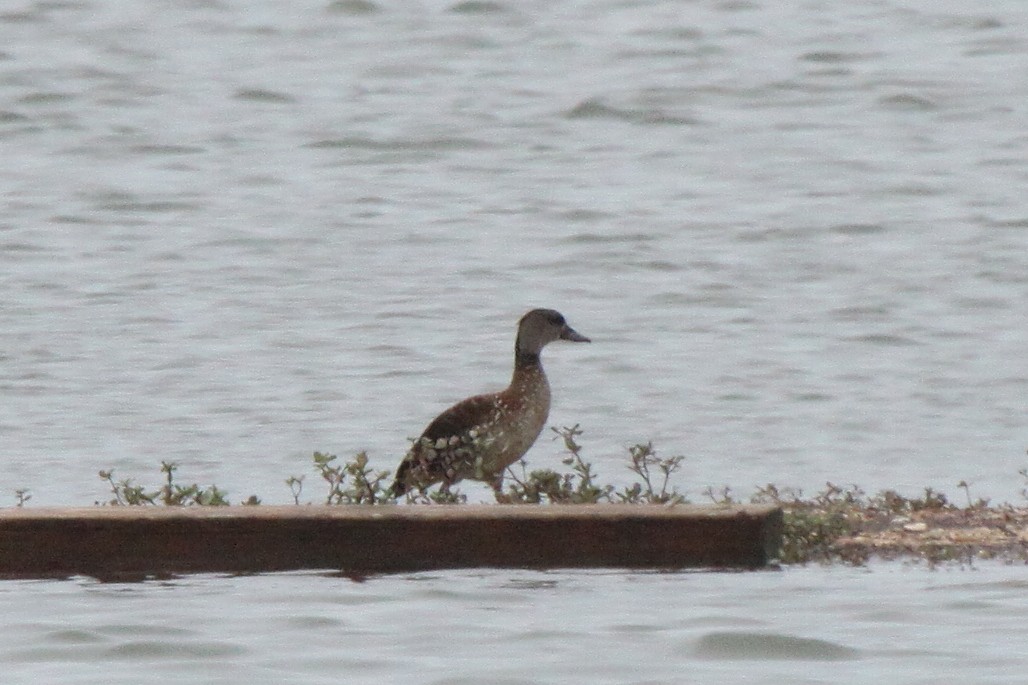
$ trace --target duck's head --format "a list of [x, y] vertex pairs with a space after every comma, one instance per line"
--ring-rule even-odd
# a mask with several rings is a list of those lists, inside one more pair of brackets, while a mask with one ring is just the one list
[[580, 334], [568, 325], [563, 315], [553, 309], [533, 309], [520, 318], [516, 343], [516, 350], [518, 354], [537, 356], [545, 345], [556, 340], [565, 340], [573, 342], [591, 342], [590, 339]]

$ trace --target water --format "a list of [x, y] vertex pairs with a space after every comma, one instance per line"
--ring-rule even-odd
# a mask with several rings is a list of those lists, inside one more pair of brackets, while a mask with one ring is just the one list
[[[743, 497], [764, 482], [815, 490], [828, 480], [915, 494], [927, 484], [951, 493], [965, 479], [976, 496], [1023, 502], [1028, 386], [1028, 208], [1023, 200], [1028, 168], [1028, 8], [1016, 0], [980, 6], [949, 2], [304, 3], [85, 2], [7, 4], [0, 13], [0, 452], [0, 503], [27, 487], [34, 505], [89, 504], [106, 496], [98, 469], [154, 485], [160, 460], [176, 461], [184, 482], [217, 483], [237, 501], [255, 492], [267, 502], [289, 502], [285, 478], [308, 473], [307, 498], [320, 496], [308, 460], [313, 449], [349, 454], [365, 448], [379, 468], [392, 468], [407, 444], [440, 409], [468, 394], [502, 387], [509, 373], [515, 320], [530, 306], [559, 307], [593, 345], [548, 347], [545, 357], [554, 392], [553, 425], [582, 424], [586, 454], [606, 481], [625, 482], [624, 446], [652, 438], [662, 454], [688, 456], [680, 486], [695, 501], [706, 486], [730, 486]], [[742, 646], [707, 633], [769, 631], [786, 639], [822, 639], [858, 653], [860, 671], [879, 663], [907, 682], [988, 654], [998, 681], [1025, 669], [991, 650], [1012, 635], [1006, 600], [983, 601], [1020, 580], [1015, 570], [990, 567], [966, 576], [812, 570], [750, 576], [562, 576], [552, 589], [536, 590], [534, 574], [455, 575], [477, 589], [445, 600], [458, 615], [509, 601], [556, 605], [595, 617], [596, 626], [622, 625], [622, 606], [654, 606], [645, 622], [659, 646], [648, 663], [690, 658], [689, 668], [743, 673], [750, 679], [809, 672], [806, 660], [785, 660], [780, 671], [722, 656]], [[8, 617], [43, 656], [17, 659], [62, 673], [64, 658], [103, 663], [114, 649], [127, 670], [152, 659], [227, 666], [293, 656], [259, 646], [284, 634], [313, 659], [309, 679], [334, 677], [352, 625], [394, 636], [396, 628], [346, 623], [335, 605], [310, 610], [342, 620], [329, 644], [306, 640], [320, 625], [238, 623], [242, 636], [207, 635], [195, 627], [264, 590], [277, 596], [281, 612], [342, 596], [403, 596], [400, 637], [441, 682], [450, 661], [417, 641], [451, 584], [446, 575], [355, 584], [320, 578], [210, 579], [134, 588], [50, 583], [7, 585]], [[525, 650], [568, 657], [541, 673], [509, 660], [512, 681], [572, 679], [586, 663], [611, 679], [632, 680], [590, 640], [647, 640], [580, 627], [569, 636], [545, 621]], [[751, 616], [756, 623], [691, 629], [658, 614], [668, 594], [693, 602], [718, 585], [723, 613]], [[792, 582], [827, 587], [805, 616], [843, 615], [805, 627], [783, 623], [791, 605], [762, 603], [771, 585], [787, 603]], [[844, 631], [856, 609], [893, 603], [897, 612], [863, 621], [860, 633], [921, 646], [901, 657], [868, 656], [869, 640]], [[557, 466], [558, 446], [543, 441], [528, 456], [533, 466]], [[399, 678], [410, 663], [379, 655], [377, 674]], [[138, 627], [136, 613], [158, 627], [156, 637], [117, 637]], [[39, 606], [74, 628], [36, 624]], [[73, 610], [103, 605], [106, 625]], [[679, 677], [654, 665], [638, 681]], [[486, 640], [474, 654], [500, 654], [499, 643]], [[502, 608], [475, 625], [501, 626]], [[167, 617], [157, 609], [172, 596], [177, 608]]]
[[930, 683], [945, 680], [980, 683], [1014, 683], [1023, 680], [1026, 600], [1024, 568], [994, 567], [982, 572], [951, 571], [931, 572], [891, 565], [865, 570], [820, 568], [745, 574], [695, 574], [462, 572], [381, 578], [362, 583], [304, 574], [239, 578], [196, 578], [170, 583], [108, 586], [87, 581], [59, 583], [21, 582], [0, 585], [5, 640], [0, 650], [7, 683], [139, 683], [141, 668], [155, 669], [168, 682], [241, 683], [398, 681], [405, 678], [425, 683], [665, 683], [684, 682], [811, 683]]

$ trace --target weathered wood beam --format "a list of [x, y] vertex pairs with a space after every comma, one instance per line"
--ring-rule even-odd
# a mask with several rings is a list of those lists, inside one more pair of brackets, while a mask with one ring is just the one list
[[0, 577], [61, 577], [83, 575], [114, 579], [210, 572], [240, 573], [330, 569], [354, 575], [453, 568], [490, 567], [542, 569], [599, 567], [672, 569], [701, 567], [756, 568], [768, 564], [777, 554], [781, 543], [782, 513], [778, 508], [761, 506], [601, 505], [538, 505], [302, 506], [27, 508], [0, 509]]

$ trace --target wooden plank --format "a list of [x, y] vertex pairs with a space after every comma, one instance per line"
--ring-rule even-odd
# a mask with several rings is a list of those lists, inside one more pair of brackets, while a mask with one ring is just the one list
[[668, 506], [600, 504], [596, 505], [304, 506], [24, 508], [0, 509], [0, 577], [62, 577], [84, 575], [107, 579], [134, 578], [206, 572], [239, 573], [330, 569], [353, 574], [478, 567], [530, 568], [534, 569], [599, 567], [674, 569], [696, 567], [757, 568], [771, 562], [781, 545], [782, 511], [775, 507]]

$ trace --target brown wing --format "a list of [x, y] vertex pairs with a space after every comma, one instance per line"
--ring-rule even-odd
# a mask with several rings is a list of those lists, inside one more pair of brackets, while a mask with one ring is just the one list
[[[445, 479], [445, 465], [442, 459], [426, 460], [421, 458], [421, 451], [424, 440], [434, 442], [442, 438], [448, 440], [452, 437], [461, 435], [473, 428], [489, 421], [496, 409], [496, 394], [472, 396], [454, 405], [442, 413], [428, 425], [410, 451], [398, 466], [394, 483], [392, 488], [394, 496], [401, 496], [413, 485], [423, 487]], [[413, 480], [411, 470], [417, 468], [417, 478]]]
[[454, 405], [442, 413], [427, 426], [421, 437], [433, 440], [458, 436], [475, 427], [487, 422], [496, 409], [496, 394], [489, 394], [470, 397]]

